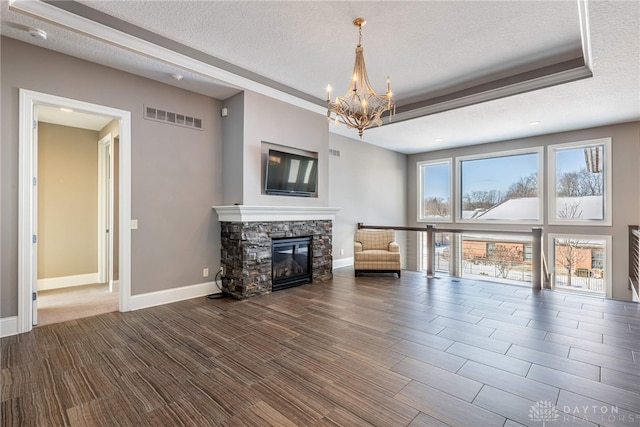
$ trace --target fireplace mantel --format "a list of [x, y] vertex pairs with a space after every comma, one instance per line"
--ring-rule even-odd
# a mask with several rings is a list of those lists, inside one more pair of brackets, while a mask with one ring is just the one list
[[328, 207], [286, 206], [264, 206], [242, 205], [232, 205], [228, 206], [213, 206], [221, 222], [263, 222], [280, 221], [335, 220], [336, 215], [340, 208]]

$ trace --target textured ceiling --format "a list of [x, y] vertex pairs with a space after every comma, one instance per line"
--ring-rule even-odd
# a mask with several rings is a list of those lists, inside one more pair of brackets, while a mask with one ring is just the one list
[[[263, 87], [287, 94], [284, 100], [299, 100], [310, 109], [321, 112], [328, 82], [338, 94], [345, 91], [353, 64], [357, 30], [350, 21], [360, 15], [369, 21], [363, 29], [363, 43], [370, 81], [379, 92], [384, 90], [384, 77], [391, 75], [393, 94], [399, 106], [584, 55], [593, 77], [408, 120], [365, 131], [364, 141], [394, 150], [409, 153], [522, 137], [640, 119], [640, 3], [636, 1], [489, 1], [309, 2], [163, 1], [86, 1], [67, 4], [73, 18], [83, 16], [128, 35], [179, 53], [186, 61], [175, 61], [118, 47], [114, 41], [105, 42], [102, 33], [66, 23], [71, 29], [49, 23], [17, 11], [26, 2], [19, 0], [11, 11], [3, 1], [1, 34], [224, 100], [244, 87], [260, 91]], [[50, 34], [45, 42], [31, 38], [23, 29], [30, 27], [42, 28]], [[355, 131], [331, 125], [330, 131], [357, 138]], [[581, 23], [588, 37], [581, 37], [580, 6], [587, 12]], [[176, 72], [186, 76], [179, 83], [168, 76]], [[543, 122], [537, 127], [527, 125], [536, 119]], [[208, 71], [213, 68], [224, 69], [222, 73]], [[242, 76], [235, 80], [228, 75]]]

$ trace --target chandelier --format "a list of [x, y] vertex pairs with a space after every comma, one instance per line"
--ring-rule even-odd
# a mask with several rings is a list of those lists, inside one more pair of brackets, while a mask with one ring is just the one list
[[362, 43], [362, 26], [366, 24], [366, 20], [362, 18], [356, 18], [352, 24], [358, 27], [359, 35], [359, 41], [355, 51], [355, 62], [351, 82], [345, 96], [337, 97], [335, 101], [331, 101], [331, 87], [327, 86], [327, 101], [328, 105], [327, 120], [335, 119], [336, 125], [341, 121], [351, 128], [357, 129], [361, 140], [364, 130], [374, 125], [380, 126], [382, 122], [381, 116], [385, 111], [390, 111], [390, 119], [395, 113], [395, 104], [392, 99], [392, 93], [390, 89], [390, 78], [386, 79], [386, 95], [377, 95], [369, 82], [365, 65]]

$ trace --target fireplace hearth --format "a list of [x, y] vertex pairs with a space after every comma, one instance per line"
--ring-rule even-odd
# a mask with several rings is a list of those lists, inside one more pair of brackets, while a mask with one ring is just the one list
[[303, 237], [272, 239], [272, 291], [275, 291], [312, 282], [312, 236], [305, 236]]

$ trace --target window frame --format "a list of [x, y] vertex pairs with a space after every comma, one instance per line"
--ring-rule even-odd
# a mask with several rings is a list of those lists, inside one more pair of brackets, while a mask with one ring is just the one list
[[[592, 250], [591, 253], [591, 269], [604, 269], [605, 263], [605, 258], [604, 254], [600, 251], [596, 251]], [[596, 261], [602, 264], [602, 266], [594, 266], [594, 261]], [[595, 257], [594, 256], [595, 254], [601, 254]]]
[[[611, 137], [602, 138], [558, 144], [547, 145], [548, 183], [548, 213], [547, 225], [584, 226], [612, 226], [612, 160]], [[604, 172], [603, 176], [604, 182], [604, 219], [558, 219], [556, 216], [556, 202], [557, 198], [556, 183], [557, 178], [556, 171], [556, 153], [563, 150], [570, 149], [594, 147], [592, 146], [604, 145]]]
[[[455, 187], [456, 193], [456, 198], [455, 202], [456, 208], [455, 222], [465, 224], [490, 224], [513, 225], [517, 224], [530, 225], [542, 225], [544, 222], [544, 207], [545, 203], [544, 196], [544, 146], [537, 146], [520, 149], [502, 151], [480, 154], [456, 157], [456, 183]], [[538, 179], [537, 200], [538, 198], [537, 220], [502, 220], [462, 219], [462, 199], [463, 195], [462, 182], [462, 163], [466, 161], [515, 156], [525, 154], [538, 154], [538, 164], [537, 173]]]
[[613, 274], [612, 273], [613, 263], [612, 250], [613, 252], [612, 235], [590, 235], [566, 233], [550, 233], [547, 235], [548, 249], [548, 260], [549, 272], [553, 274], [553, 279], [551, 283], [552, 290], [555, 288], [555, 276], [556, 260], [555, 249], [556, 239], [560, 238], [561, 239], [592, 240], [597, 240], [604, 241], [604, 248], [603, 265], [605, 285], [605, 297], [611, 299], [612, 297], [612, 290], [613, 286], [612, 281]]
[[[455, 201], [453, 171], [453, 158], [442, 158], [440, 159], [421, 161], [417, 162], [417, 176], [418, 180], [417, 193], [417, 222], [422, 223], [454, 223]], [[424, 181], [422, 173], [423, 166], [430, 166], [441, 165], [443, 164], [447, 164], [449, 168], [449, 213], [448, 217], [439, 219], [430, 217], [428, 218], [424, 216], [424, 202], [423, 198], [424, 192]]]

